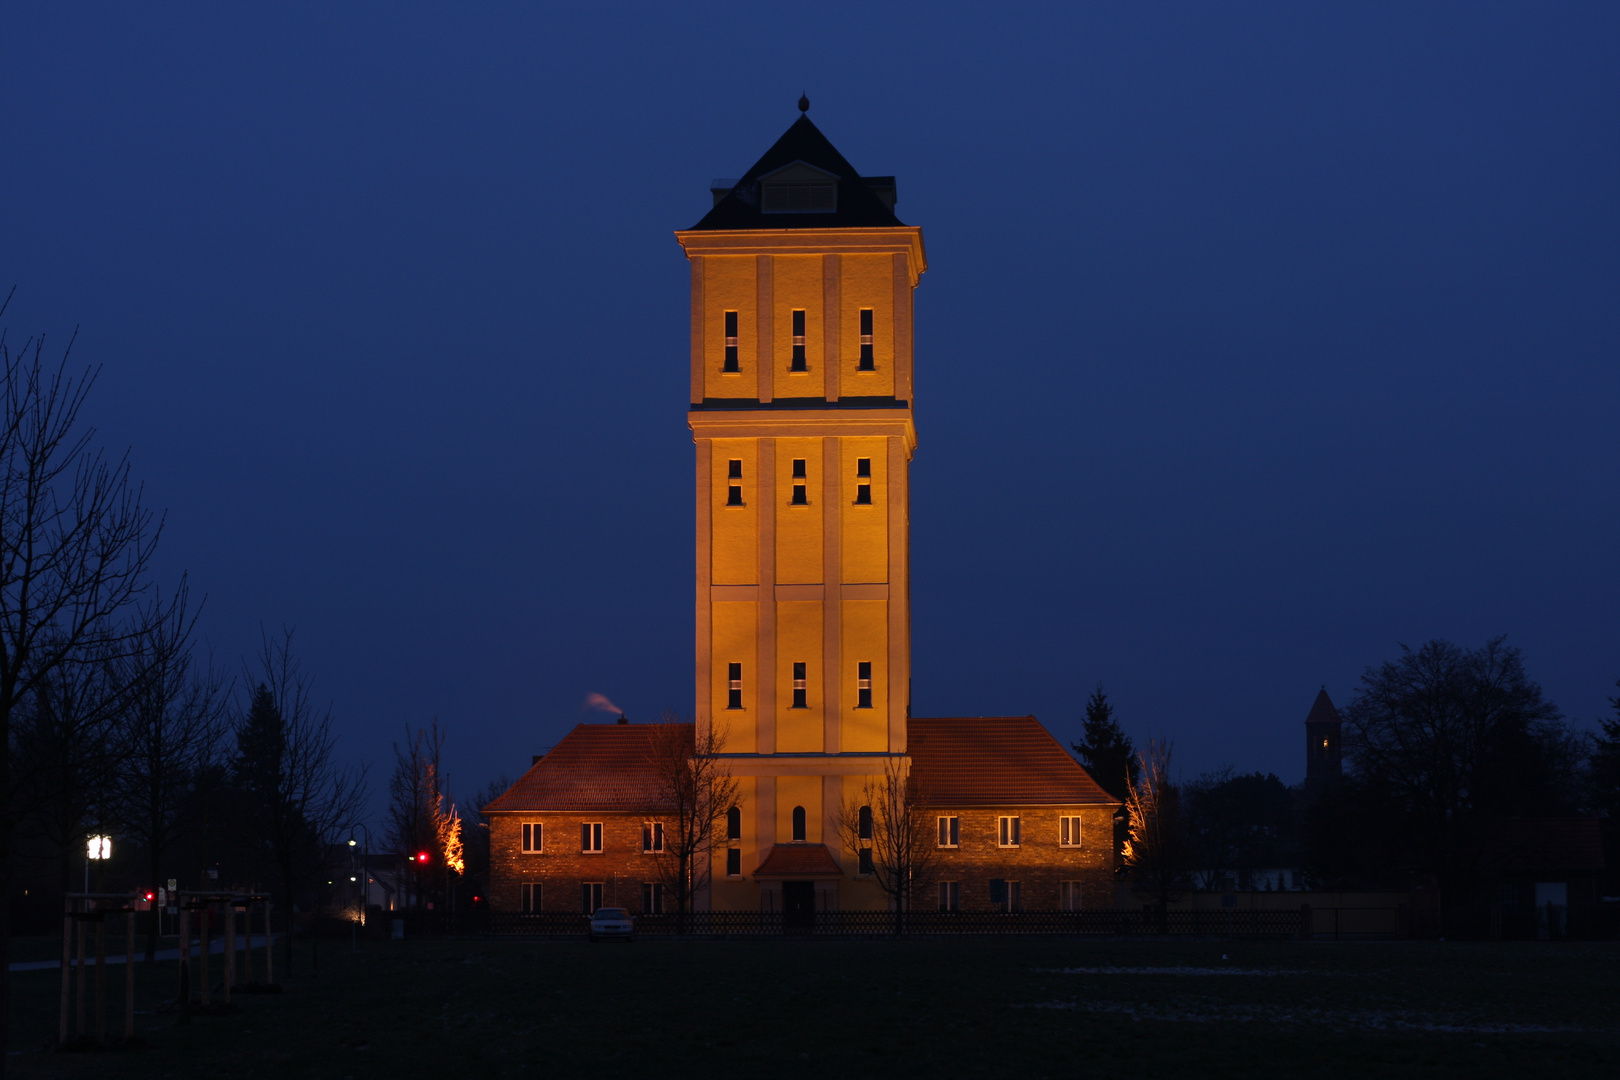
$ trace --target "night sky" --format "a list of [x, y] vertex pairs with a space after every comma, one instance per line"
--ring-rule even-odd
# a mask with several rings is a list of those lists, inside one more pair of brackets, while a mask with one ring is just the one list
[[408, 5], [5, 5], [0, 284], [20, 286], [6, 320], [13, 339], [41, 332], [103, 370], [89, 416], [167, 514], [159, 578], [189, 571], [215, 662], [236, 671], [265, 628], [291, 627], [318, 697], [332, 701], [345, 759], [369, 761], [381, 790], [403, 725], [440, 721], [457, 796], [525, 766], [606, 696], [640, 722], [692, 707], [692, 446], [687, 426], [689, 278], [673, 233], [706, 212], [710, 178], [740, 176], [794, 120], [801, 90], [815, 122], [862, 173], [898, 175], [900, 219], [923, 228], [931, 266], [917, 294], [918, 449], [913, 474], [915, 715], [1036, 714], [1062, 739], [1077, 736], [1084, 696], [1102, 681], [1134, 737], [1169, 736], [1184, 776], [1226, 765], [1303, 776], [1303, 721], [1320, 684], [1342, 705], [1366, 667], [1437, 635], [1471, 646], [1507, 633], [1551, 698], [1584, 727], [1606, 710], [1620, 663], [1620, 5], [1377, 5]]

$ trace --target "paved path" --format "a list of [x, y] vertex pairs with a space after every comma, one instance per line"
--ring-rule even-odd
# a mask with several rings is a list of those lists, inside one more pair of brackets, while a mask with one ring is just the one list
[[[43, 961], [17, 962], [9, 964], [9, 971], [13, 972], [55, 969], [60, 967], [60, 959]], [[155, 957], [158, 961], [179, 959], [180, 949], [176, 947], [158, 950]], [[215, 937], [210, 943], [210, 955], [223, 955], [224, 941]], [[109, 954], [106, 958], [106, 963], [122, 965], [126, 960], [126, 953], [120, 952], [115, 955]], [[253, 936], [252, 948], [263, 948], [265, 941], [263, 933]], [[137, 950], [137, 963], [145, 960], [144, 950]], [[94, 966], [94, 958], [86, 955], [86, 967]], [[200, 955], [195, 944], [192, 949], [192, 956]]]

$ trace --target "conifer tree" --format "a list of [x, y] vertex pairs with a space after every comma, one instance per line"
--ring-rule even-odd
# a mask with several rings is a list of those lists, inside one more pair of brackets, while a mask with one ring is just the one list
[[1095, 781], [1112, 797], [1122, 802], [1127, 800], [1131, 786], [1137, 782], [1140, 774], [1140, 764], [1130, 738], [1120, 727], [1115, 719], [1113, 706], [1108, 702], [1104, 688], [1100, 683], [1087, 701], [1084, 722], [1084, 741], [1071, 746]]

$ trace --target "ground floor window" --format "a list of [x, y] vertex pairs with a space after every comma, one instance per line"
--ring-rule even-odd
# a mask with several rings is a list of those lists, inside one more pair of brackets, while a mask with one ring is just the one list
[[1061, 881], [1061, 909], [1067, 911], [1077, 911], [1082, 909], [1082, 898], [1081, 881]]
[[1017, 912], [1022, 910], [1021, 899], [1021, 882], [1001, 879], [990, 879], [990, 899], [1001, 912]]
[[542, 911], [542, 884], [538, 882], [525, 882], [520, 884], [519, 909], [522, 914], [534, 914]]
[[655, 882], [642, 884], [642, 913], [647, 914], [662, 914], [664, 910], [664, 884]]
[[598, 882], [592, 883], [582, 883], [582, 907], [585, 914], [592, 914], [603, 905], [603, 883]]
[[939, 911], [953, 912], [959, 910], [959, 882], [952, 881], [938, 883]]

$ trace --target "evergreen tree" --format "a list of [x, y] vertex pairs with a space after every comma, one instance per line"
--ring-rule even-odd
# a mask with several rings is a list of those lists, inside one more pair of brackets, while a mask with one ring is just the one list
[[1100, 683], [1086, 703], [1083, 743], [1072, 744], [1072, 748], [1093, 778], [1110, 796], [1122, 802], [1127, 800], [1131, 786], [1140, 779], [1140, 764], [1130, 738], [1120, 727], [1115, 719], [1113, 706], [1108, 702], [1104, 688]]

